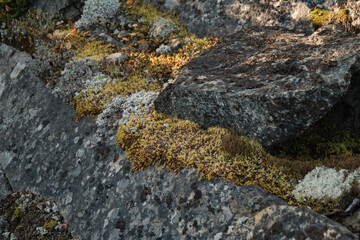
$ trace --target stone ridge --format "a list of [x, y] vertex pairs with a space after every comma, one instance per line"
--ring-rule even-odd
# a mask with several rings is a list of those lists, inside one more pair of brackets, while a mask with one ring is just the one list
[[359, 64], [357, 55], [360, 48], [359, 37], [347, 33], [339, 26], [327, 26], [311, 35], [273, 28], [260, 28], [254, 27], [245, 31], [241, 31], [225, 38], [219, 45], [205, 52], [187, 64], [180, 72], [175, 83], [163, 91], [155, 101], [156, 110], [169, 115], [194, 121], [204, 127], [217, 126], [234, 129], [247, 135], [257, 137], [264, 146], [268, 146], [275, 142], [284, 140], [289, 137], [300, 133], [310, 125], [320, 119], [345, 94], [348, 89], [353, 71]]
[[308, 11], [316, 6], [337, 12], [342, 8], [348, 9], [353, 20], [352, 26], [356, 28], [360, 26], [359, 10], [360, 3], [356, 0], [347, 0], [349, 1], [335, 0], [318, 1], [316, 0], [301, 0], [273, 1], [265, 0], [261, 1], [247, 0], [216, 0], [211, 1], [197, 0], [143, 0], [144, 3], [149, 3], [161, 9], [170, 13], [176, 12], [180, 20], [187, 28], [191, 32], [203, 36], [222, 36], [231, 34], [240, 30], [255, 26], [266, 27], [280, 27], [293, 30], [308, 32], [312, 32], [311, 21]]
[[163, 169], [148, 168], [139, 174], [133, 173], [123, 151], [115, 146], [114, 139], [96, 130], [95, 123], [89, 119], [84, 119], [79, 123], [75, 123], [71, 107], [52, 95], [46, 88], [41, 86], [40, 80], [33, 76], [30, 68], [32, 61], [30, 56], [0, 43], [0, 151], [0, 163], [14, 191], [27, 190], [36, 193], [41, 197], [54, 200], [59, 205], [59, 211], [69, 223], [69, 230], [81, 239], [223, 239], [258, 239], [265, 234], [268, 239], [288, 239], [294, 236], [315, 239], [319, 236], [328, 239], [359, 239], [343, 226], [308, 209], [302, 209], [288, 206], [285, 202], [255, 186], [236, 186], [228, 182], [217, 180], [213, 182], [201, 180], [195, 170], [186, 170], [177, 175], [170, 173]]

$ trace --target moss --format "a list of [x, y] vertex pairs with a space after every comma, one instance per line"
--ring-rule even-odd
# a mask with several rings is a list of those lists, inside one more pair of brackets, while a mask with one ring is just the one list
[[285, 153], [287, 157], [294, 160], [307, 161], [321, 160], [322, 161], [333, 156], [345, 156], [360, 153], [360, 139], [353, 133], [347, 130], [341, 129], [329, 120], [325, 118], [310, 127], [303, 133], [299, 137], [295, 137], [287, 140], [287, 141], [273, 146], [270, 152], [276, 155], [280, 153]]
[[19, 16], [27, 10], [27, 0], [0, 0], [0, 22], [1, 22], [5, 19], [11, 19], [15, 18]]
[[19, 207], [15, 207], [15, 209], [13, 215], [13, 219], [17, 219], [20, 215], [21, 211]]
[[[260, 186], [272, 193], [282, 197], [287, 200], [292, 199], [289, 193], [296, 181], [297, 177], [282, 167], [274, 167], [274, 164], [269, 160], [270, 156], [266, 153], [260, 144], [254, 139], [235, 135], [231, 131], [217, 127], [210, 128], [206, 130], [202, 130], [198, 125], [190, 121], [176, 119], [167, 117], [155, 111], [143, 119], [135, 118], [126, 125], [119, 128], [117, 135], [119, 145], [127, 150], [127, 157], [133, 161], [133, 171], [139, 171], [151, 165], [164, 166], [176, 173], [185, 168], [195, 168], [198, 172], [202, 173], [202, 178], [206, 178], [210, 180], [217, 178], [228, 180], [239, 185], [248, 185], [255, 184]], [[230, 140], [233, 140], [231, 147], [227, 146]], [[229, 150], [236, 149], [236, 151]]]
[[45, 222], [44, 227], [48, 232], [52, 232], [54, 229], [58, 224], [59, 223], [55, 220], [51, 219], [51, 220]]
[[88, 57], [94, 59], [98, 59], [109, 56], [111, 54], [115, 52], [121, 50], [117, 46], [106, 43], [108, 42], [100, 41], [87, 41], [89, 42], [85, 42], [85, 44], [79, 47], [76, 52], [75, 59], [80, 59]]
[[311, 17], [312, 15], [313, 25], [314, 29], [316, 30], [321, 27], [329, 24], [336, 23], [334, 22], [340, 23], [344, 25], [345, 29], [350, 30], [352, 30], [351, 24], [352, 20], [351, 16], [349, 14], [349, 10], [345, 9], [342, 9], [337, 13], [328, 10], [317, 8], [311, 11], [310, 10]]
[[53, 15], [42, 11], [39, 9], [31, 9], [24, 15], [17, 19], [9, 20], [5, 21], [6, 25], [6, 33], [3, 33], [2, 38], [5, 43], [15, 47], [23, 51], [26, 51], [32, 54], [35, 50], [35, 43], [36, 39], [40, 39], [45, 36], [47, 33], [55, 28], [55, 24], [52, 19]]

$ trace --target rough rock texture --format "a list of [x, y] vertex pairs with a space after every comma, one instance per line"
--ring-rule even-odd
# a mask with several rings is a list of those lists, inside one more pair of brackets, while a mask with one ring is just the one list
[[64, 16], [69, 17], [76, 17], [80, 14], [80, 10], [84, 4], [85, 0], [52, 0], [50, 5], [49, 0], [28, 0], [28, 4], [29, 8], [39, 8], [45, 11], [53, 13], [57, 13], [61, 12]]
[[5, 198], [0, 200], [0, 239], [46, 239], [70, 239], [71, 235], [67, 230], [66, 224], [64, 224], [62, 216], [59, 214], [57, 205], [52, 201], [47, 201], [32, 193], [25, 192], [23, 193], [15, 193], [11, 194]]
[[358, 53], [360, 48], [359, 37], [346, 33], [341, 26], [327, 26], [309, 36], [303, 34], [271, 28], [254, 28], [228, 36], [217, 46], [205, 52], [190, 62], [180, 71], [175, 83], [166, 88], [155, 101], [155, 107], [160, 112], [181, 118], [192, 120], [205, 127], [218, 125], [227, 128], [234, 129], [247, 135], [257, 137], [263, 145], [268, 146], [277, 141], [281, 141], [290, 136], [298, 134], [311, 124], [320, 119], [346, 92], [351, 82], [351, 78], [359, 69]]
[[358, 135], [360, 135], [360, 74], [356, 74], [352, 78], [351, 84], [348, 91], [344, 97], [339, 101], [327, 115], [328, 118], [337, 123], [340, 127], [344, 128], [351, 129]]
[[[114, 139], [102, 132], [97, 132], [94, 121], [86, 118], [79, 123], [74, 122], [70, 106], [65, 105], [61, 99], [56, 98], [45, 88], [41, 86], [40, 80], [33, 77], [28, 67], [32, 60], [27, 54], [18, 52], [4, 44], [0, 44], [0, 154], [0, 162], [14, 191], [27, 190], [40, 194], [41, 197], [53, 199], [59, 205], [59, 211], [65, 218], [65, 223], [70, 221], [69, 231], [83, 239], [188, 239], [192, 237], [198, 239], [249, 239], [263, 233], [257, 229], [272, 232], [273, 236], [266, 239], [279, 239], [279, 235], [287, 239], [291, 236], [303, 236], [314, 240], [313, 233], [331, 239], [358, 239], [340, 224], [311, 211], [287, 206], [282, 200], [265, 192], [261, 188], [254, 186], [237, 186], [225, 181], [217, 181], [211, 182], [200, 180], [198, 174], [193, 170], [182, 171], [178, 176], [161, 169], [149, 168], [140, 173], [133, 173], [123, 151], [115, 146]], [[280, 228], [293, 230], [281, 233], [274, 231]], [[283, 220], [291, 217], [291, 221]], [[330, 228], [333, 233], [329, 235]]]
[[359, 13], [360, 3], [356, 0], [343, 1], [341, 0], [284, 0], [277, 1], [263, 0], [220, 0], [214, 1], [192, 0], [143, 0], [143, 1], [154, 5], [165, 11], [170, 12], [176, 11], [182, 23], [192, 32], [201, 35], [209, 36], [212, 35], [221, 36], [235, 32], [239, 30], [253, 26], [274, 26], [300, 30], [311, 31], [311, 22], [309, 16], [309, 10], [317, 5], [327, 8], [336, 12], [342, 7], [349, 9], [350, 13], [354, 20], [353, 25], [359, 27], [360, 23]]
[[0, 199], [6, 198], [5, 197], [9, 194], [10, 194], [12, 190], [7, 178], [3, 170], [0, 167]]

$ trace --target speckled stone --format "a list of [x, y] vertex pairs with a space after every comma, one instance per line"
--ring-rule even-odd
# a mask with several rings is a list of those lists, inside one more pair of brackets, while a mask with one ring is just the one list
[[360, 37], [356, 35], [347, 33], [341, 26], [331, 25], [321, 28], [311, 35], [276, 28], [256, 27], [227, 36], [216, 46], [204, 52], [199, 56], [190, 61], [179, 73], [174, 84], [168, 86], [155, 101], [155, 109], [162, 113], [184, 119], [191, 120], [206, 128], [212, 126], [220, 126], [230, 129], [234, 129], [246, 135], [255, 137], [265, 146], [269, 146], [275, 142], [284, 141], [288, 138], [299, 134], [326, 114], [347, 92], [352, 81], [356, 81], [360, 68], [360, 62], [358, 58], [360, 47]]
[[[284, 213], [280, 211], [270, 216], [274, 224], [282, 225], [284, 229], [294, 229], [291, 233], [301, 232], [310, 237], [304, 226], [310, 226], [320, 230], [319, 234], [325, 236], [329, 228], [336, 233], [335, 239], [357, 239], [351, 233], [339, 224], [311, 211], [288, 207], [285, 202], [255, 186], [237, 186], [222, 180], [209, 181], [200, 180], [196, 170], [185, 170], [176, 175], [166, 170], [152, 167], [138, 173], [133, 173], [123, 150], [115, 147], [115, 142], [104, 132], [98, 131], [92, 119], [84, 119], [77, 123], [74, 118], [72, 109], [59, 98], [54, 97], [47, 89], [41, 86], [41, 81], [33, 76], [28, 67], [24, 68], [15, 79], [11, 79], [10, 74], [19, 61], [27, 66], [31, 64], [31, 57], [0, 43], [0, 83], [5, 87], [0, 99], [0, 153], [13, 152], [14, 156], [7, 160], [4, 171], [14, 191], [28, 190], [38, 194], [44, 199], [52, 199], [57, 203], [58, 209], [68, 223], [69, 231], [83, 239], [250, 239], [262, 225], [267, 226], [268, 221], [259, 215], [271, 207], [278, 209], [283, 207], [289, 211]], [[292, 212], [292, 221], [284, 222], [282, 216]], [[305, 223], [309, 218], [318, 220], [311, 224]], [[82, 141], [73, 142], [78, 136]], [[280, 239], [275, 235], [271, 239]], [[288, 234], [284, 232], [285, 239]]]
[[254, 0], [215, 0], [211, 1], [197, 0], [143, 0], [143, 2], [151, 4], [169, 13], [176, 13], [182, 23], [192, 32], [202, 36], [223, 36], [251, 27], [257, 26], [264, 27], [279, 27], [293, 30], [312, 31], [312, 25], [309, 16], [309, 10], [317, 5], [321, 5], [325, 8], [337, 12], [342, 8], [348, 9], [353, 20], [352, 25], [356, 27], [360, 27], [360, 2], [356, 0], [350, 0], [346, 1], [340, 0], [302, 0], [272, 1], [266, 0], [262, 1]]

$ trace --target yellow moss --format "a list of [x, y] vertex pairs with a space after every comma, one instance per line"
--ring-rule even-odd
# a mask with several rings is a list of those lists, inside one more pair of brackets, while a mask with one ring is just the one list
[[80, 59], [88, 57], [94, 59], [99, 59], [105, 57], [106, 57], [111, 54], [118, 50], [119, 50], [117, 46], [106, 43], [108, 42], [100, 41], [88, 41], [82, 46], [81, 46], [77, 49], [75, 59]]
[[96, 116], [102, 112], [104, 110], [105, 102], [94, 93], [92, 89], [87, 89], [86, 94], [80, 93], [79, 94], [79, 95], [74, 98], [73, 107], [76, 111], [75, 116], [78, 121], [88, 116]]
[[121, 126], [118, 131], [117, 135], [118, 139], [118, 145], [127, 150], [127, 157], [133, 161], [133, 171], [139, 171], [151, 165], [164, 166], [176, 173], [185, 168], [195, 168], [198, 172], [202, 173], [202, 177], [210, 180], [217, 178], [228, 180], [236, 184], [243, 185], [257, 184], [270, 192], [288, 200], [292, 198], [289, 194], [296, 182], [296, 176], [287, 172], [283, 167], [275, 167], [268, 159], [268, 155], [256, 140], [241, 136], [242, 140], [247, 142], [252, 150], [237, 154], [231, 159], [223, 147], [223, 139], [232, 134], [231, 131], [217, 127], [210, 128], [206, 130], [202, 130], [198, 125], [190, 121], [167, 117], [154, 111], [143, 119], [135, 118], [128, 122], [126, 126]]
[[347, 9], [342, 9], [337, 13], [328, 10], [322, 9], [317, 8], [309, 13], [312, 15], [313, 22], [313, 26], [316, 30], [321, 27], [335, 22], [338, 22], [344, 25], [344, 26], [347, 30], [351, 30], [351, 25], [352, 19]]
[[51, 232], [58, 224], [59, 223], [55, 220], [51, 219], [50, 221], [46, 222], [45, 221], [44, 228], [49, 232]]
[[13, 219], [17, 219], [20, 215], [21, 211], [19, 207], [16, 207], [13, 214]]
[[[121, 6], [133, 20], [135, 18], [137, 22], [133, 24], [134, 30], [130, 34], [127, 44], [131, 51], [121, 50], [129, 55], [129, 60], [119, 63], [110, 63], [103, 61], [101, 65], [102, 72], [116, 79], [104, 85], [102, 89], [95, 94], [90, 90], [89, 94], [80, 94], [73, 103], [76, 113], [78, 119], [91, 115], [96, 116], [103, 110], [105, 104], [118, 95], [125, 96], [144, 90], [149, 91], [160, 91], [162, 87], [161, 82], [175, 77], [181, 67], [185, 64], [197, 53], [214, 45], [218, 39], [203, 38], [199, 38], [192, 34], [189, 34], [176, 18], [160, 11], [148, 4], [142, 4], [138, 2]], [[169, 37], [163, 40], [150, 37], [148, 33], [152, 21], [158, 17], [171, 18], [178, 25], [180, 30]], [[112, 53], [114, 46], [109, 45], [104, 42], [98, 41], [91, 41], [79, 47], [76, 54], [76, 58], [92, 57], [98, 59], [106, 56]], [[132, 42], [145, 42], [152, 46], [158, 46], [166, 40], [176, 38], [185, 45], [178, 51], [167, 54], [160, 54], [150, 51], [139, 51]], [[139, 23], [137, 19], [143, 19]], [[147, 79], [150, 80], [147, 84]]]

